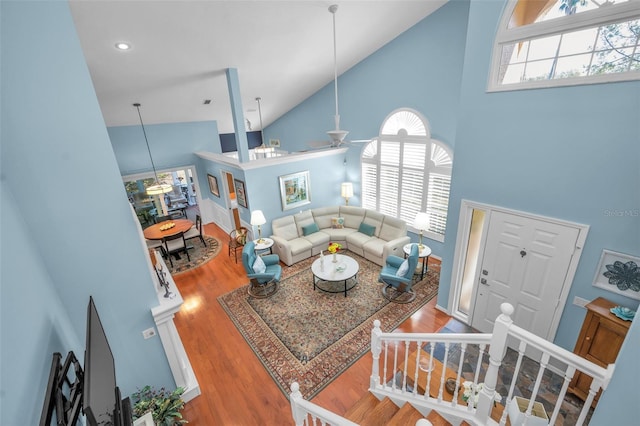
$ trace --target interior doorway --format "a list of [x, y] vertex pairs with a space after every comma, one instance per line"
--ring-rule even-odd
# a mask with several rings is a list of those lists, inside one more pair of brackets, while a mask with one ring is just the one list
[[227, 205], [229, 210], [230, 216], [230, 223], [232, 223], [235, 229], [239, 229], [241, 226], [240, 218], [238, 208], [238, 204], [236, 195], [233, 174], [223, 171], [224, 178], [226, 189], [226, 193], [228, 194]]
[[588, 226], [463, 200], [460, 218], [450, 296], [449, 309], [453, 316], [484, 332], [491, 332], [495, 318], [499, 315], [501, 303], [508, 302], [516, 308], [513, 317], [516, 324], [550, 341], [554, 338], [586, 238]]

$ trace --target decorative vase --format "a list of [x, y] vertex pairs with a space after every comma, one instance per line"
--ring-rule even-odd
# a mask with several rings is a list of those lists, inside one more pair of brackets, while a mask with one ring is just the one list
[[334, 251], [333, 255], [333, 259], [332, 262], [335, 263], [337, 263], [337, 255]]

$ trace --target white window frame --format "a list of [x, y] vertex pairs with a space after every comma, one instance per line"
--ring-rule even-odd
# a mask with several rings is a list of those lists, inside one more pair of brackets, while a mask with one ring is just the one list
[[640, 76], [640, 71], [636, 71], [621, 73], [610, 73], [597, 75], [573, 77], [558, 79], [528, 81], [517, 83], [503, 84], [498, 81], [501, 63], [501, 55], [503, 46], [523, 41], [528, 41], [539, 38], [606, 25], [612, 23], [640, 19], [640, 0], [632, 0], [626, 3], [616, 4], [563, 17], [513, 28], [508, 28], [508, 24], [518, 0], [510, 0], [504, 10], [494, 44], [487, 92], [511, 91], [529, 89], [568, 86], [639, 80]]
[[[447, 175], [451, 179], [452, 173], [453, 153], [450, 147], [442, 141], [431, 138], [429, 124], [427, 120], [417, 111], [407, 108], [401, 108], [391, 112], [385, 119], [380, 128], [380, 135], [372, 140], [369, 144], [376, 144], [378, 154], [373, 161], [365, 157], [366, 148], [362, 150], [361, 163], [362, 201], [365, 207], [365, 190], [364, 164], [373, 165], [376, 169], [377, 178], [375, 195], [375, 210], [380, 211], [380, 170], [383, 163], [379, 154], [380, 150], [380, 141], [391, 142], [398, 142], [402, 148], [405, 143], [422, 143], [426, 144], [425, 165], [422, 177], [423, 186], [422, 191], [421, 207], [419, 211], [428, 211], [427, 203], [429, 196], [429, 178], [432, 173]], [[404, 112], [408, 112], [417, 116], [425, 127], [426, 135], [407, 135], [403, 128], [395, 135], [383, 134], [382, 130], [389, 119], [395, 115]], [[432, 165], [430, 158], [431, 145], [435, 145], [444, 150], [451, 160], [451, 166], [445, 167]], [[426, 237], [443, 243], [447, 231], [445, 228], [442, 234], [427, 230], [422, 234]], [[408, 231], [419, 234], [420, 230], [413, 228], [413, 218], [407, 222]], [[398, 166], [399, 175], [402, 175], [403, 166], [402, 160]], [[400, 207], [395, 217], [408, 221], [402, 217]], [[402, 186], [401, 181], [397, 186], [399, 199]], [[451, 186], [449, 181], [449, 195]], [[411, 168], [414, 173], [417, 169]], [[403, 155], [401, 149], [400, 159]], [[447, 213], [449, 207], [447, 203]], [[446, 219], [444, 225], [446, 228]], [[366, 206], [370, 208], [374, 206]]]

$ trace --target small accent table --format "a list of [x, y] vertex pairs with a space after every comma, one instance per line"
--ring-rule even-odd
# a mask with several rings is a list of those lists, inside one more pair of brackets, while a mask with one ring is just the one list
[[[422, 267], [420, 271], [420, 279], [422, 280], [427, 270], [428, 259], [432, 252], [432, 250], [427, 246], [423, 244], [421, 248], [419, 246], [419, 259], [422, 259]], [[406, 244], [403, 248], [405, 255], [405, 259], [410, 253], [412, 244], [413, 245], [417, 243]]]
[[270, 238], [262, 238], [260, 242], [259, 241], [258, 243], [259, 239], [254, 240], [255, 246], [254, 250], [255, 248], [256, 253], [260, 251], [270, 250], [269, 251], [269, 253], [272, 254], [272, 247], [274, 244], [274, 240]]
[[[347, 297], [347, 291], [353, 288], [357, 283], [357, 274], [359, 270], [359, 265], [355, 259], [345, 255], [337, 254], [337, 262], [333, 264], [332, 255], [326, 255], [323, 257], [319, 257], [312, 263], [311, 268], [313, 274], [314, 292], [316, 288], [328, 293], [339, 293], [344, 292], [345, 297]], [[335, 283], [344, 282], [344, 287], [339, 289], [335, 287]]]

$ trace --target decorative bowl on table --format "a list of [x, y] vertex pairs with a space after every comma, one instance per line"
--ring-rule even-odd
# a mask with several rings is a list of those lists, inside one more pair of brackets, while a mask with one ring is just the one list
[[161, 227], [158, 228], [162, 231], [165, 231], [174, 227], [175, 227], [175, 223], [173, 222], [159, 226]]
[[335, 267], [335, 271], [339, 273], [344, 272], [346, 269], [347, 268], [345, 263], [340, 263]]
[[625, 307], [620, 306], [616, 306], [616, 307], [610, 309], [610, 312], [614, 314], [617, 317], [622, 319], [626, 321], [632, 321], [636, 313], [637, 312], [633, 310]]

